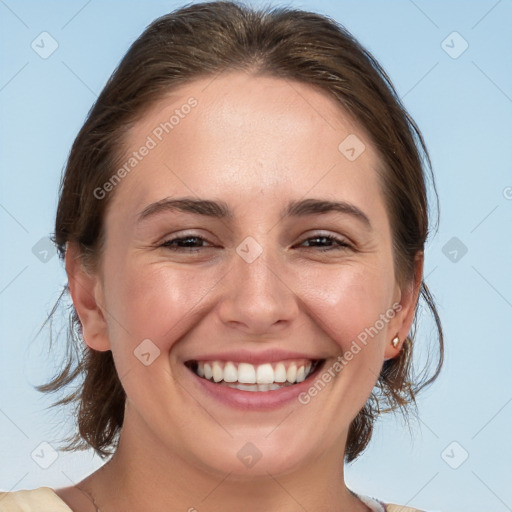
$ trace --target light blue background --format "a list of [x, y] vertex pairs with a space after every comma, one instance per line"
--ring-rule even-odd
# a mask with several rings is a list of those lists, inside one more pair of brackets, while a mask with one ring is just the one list
[[[413, 440], [401, 421], [392, 417], [379, 422], [370, 447], [360, 459], [347, 468], [347, 483], [355, 490], [387, 500], [445, 512], [512, 510], [512, 324], [512, 199], [512, 95], [512, 1], [370, 1], [291, 1], [288, 5], [326, 13], [345, 25], [383, 64], [424, 135], [432, 157], [440, 197], [441, 223], [437, 235], [429, 242], [426, 258], [427, 281], [438, 301], [446, 336], [446, 366], [439, 380], [419, 397], [420, 422], [413, 428]], [[57, 447], [61, 438], [69, 432], [71, 412], [45, 410], [52, 400], [31, 388], [51, 376], [63, 353], [56, 350], [48, 354], [48, 332], [35, 336], [66, 280], [57, 256], [44, 263], [31, 252], [34, 245], [52, 232], [60, 175], [73, 140], [97, 94], [129, 46], [151, 20], [184, 4], [173, 1], [0, 1], [0, 95], [1, 147], [0, 230], [2, 234], [0, 280], [0, 489], [10, 490], [71, 485], [102, 464], [92, 453], [61, 454], [48, 469], [41, 469], [30, 456], [43, 440]], [[42, 31], [48, 31], [59, 44], [57, 51], [44, 60], [30, 46]], [[440, 44], [456, 30], [470, 46], [458, 59], [450, 58]], [[443, 255], [442, 247], [454, 236], [467, 246], [468, 251], [456, 264]], [[428, 322], [417, 343], [425, 343], [430, 329]], [[462, 459], [464, 449], [470, 456], [458, 469], [450, 468]], [[444, 449], [456, 440], [454, 451]]]

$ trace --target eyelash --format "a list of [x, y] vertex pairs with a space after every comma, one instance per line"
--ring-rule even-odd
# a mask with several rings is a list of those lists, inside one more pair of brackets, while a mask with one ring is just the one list
[[[199, 250], [206, 247], [180, 247], [170, 244], [192, 239], [199, 240], [203, 242], [207, 242], [207, 240], [199, 236], [192, 235], [188, 236], [180, 237], [164, 241], [159, 247], [165, 247], [174, 251], [183, 251], [191, 253], [199, 252]], [[332, 235], [316, 235], [305, 239], [300, 243], [302, 244], [307, 241], [318, 239], [323, 239], [327, 242], [333, 242], [337, 244], [337, 248], [332, 246], [325, 248], [318, 248], [320, 252], [327, 252], [333, 250], [343, 250], [352, 248], [351, 245], [343, 240]], [[313, 248], [319, 246], [310, 246], [307, 248]]]

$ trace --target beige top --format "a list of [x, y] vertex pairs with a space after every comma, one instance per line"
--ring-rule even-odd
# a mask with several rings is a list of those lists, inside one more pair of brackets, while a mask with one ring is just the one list
[[0, 512], [74, 512], [69, 508], [65, 502], [61, 500], [54, 490], [48, 487], [42, 487], [32, 490], [22, 490], [14, 492], [0, 492]]
[[[74, 512], [59, 497], [50, 487], [42, 487], [32, 490], [21, 490], [13, 492], [0, 492], [0, 512]], [[362, 497], [365, 504], [374, 510], [378, 512], [382, 510], [385, 512], [423, 512], [418, 509], [396, 505], [388, 504], [384, 510], [378, 502], [366, 497]]]

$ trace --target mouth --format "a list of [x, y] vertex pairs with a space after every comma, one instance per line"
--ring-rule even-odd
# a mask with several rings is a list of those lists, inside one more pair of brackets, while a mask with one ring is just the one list
[[210, 361], [188, 360], [184, 365], [199, 378], [214, 384], [242, 391], [257, 392], [265, 392], [276, 391], [288, 387], [295, 386], [310, 378], [323, 363], [325, 359], [297, 359], [269, 362], [257, 365], [246, 362], [232, 361]]

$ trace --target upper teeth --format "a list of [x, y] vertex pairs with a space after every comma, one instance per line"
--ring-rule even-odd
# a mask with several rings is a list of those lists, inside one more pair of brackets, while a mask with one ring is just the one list
[[255, 366], [249, 363], [241, 362], [237, 363], [233, 362], [216, 361], [202, 362], [198, 361], [196, 373], [201, 377], [218, 382], [232, 383], [237, 382], [247, 384], [251, 384], [293, 383], [302, 382], [310, 373], [313, 363], [312, 361], [308, 361], [267, 363]]

